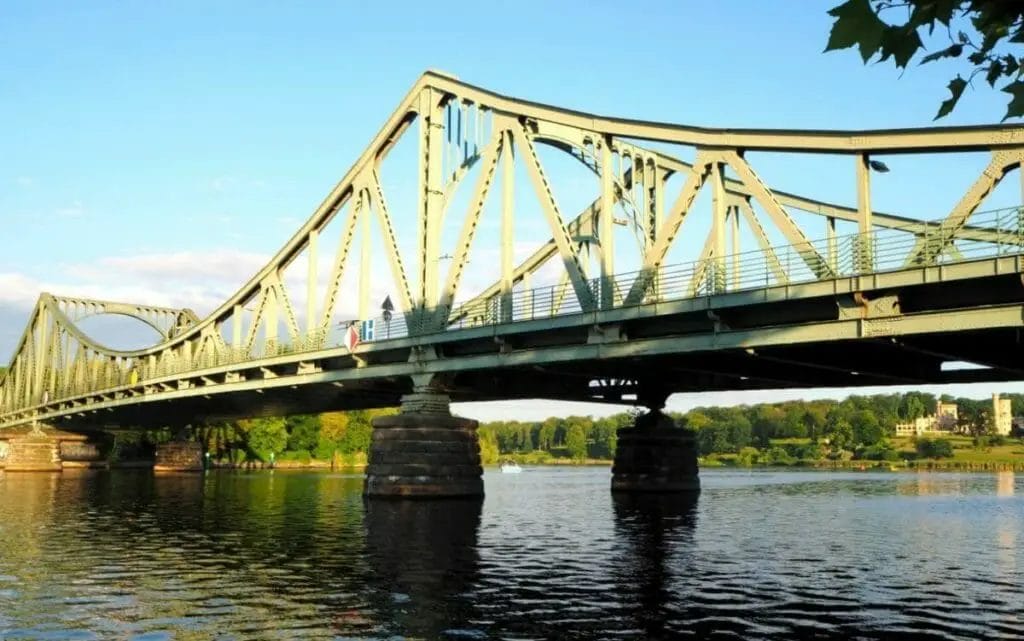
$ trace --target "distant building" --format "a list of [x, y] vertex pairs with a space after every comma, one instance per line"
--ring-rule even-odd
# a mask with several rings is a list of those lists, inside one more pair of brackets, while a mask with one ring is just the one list
[[938, 428], [943, 431], [956, 431], [958, 426], [958, 406], [954, 403], [945, 403], [940, 400], [937, 404], [936, 416], [935, 418]]
[[998, 392], [992, 395], [993, 401], [993, 407], [992, 418], [994, 433], [998, 435], [1002, 435], [1006, 436], [1010, 434], [1013, 426], [1012, 407], [1011, 399], [1000, 399]]
[[919, 436], [931, 434], [936, 435], [948, 435], [958, 432], [958, 406], [954, 403], [946, 403], [939, 401], [934, 415], [919, 417], [910, 422], [896, 424], [896, 436]]
[[[958, 406], [954, 403], [945, 403], [940, 400], [937, 404], [935, 415], [920, 417], [909, 422], [896, 424], [896, 436], [949, 435], [964, 431], [959, 427]], [[1024, 428], [1024, 417], [1013, 418], [1012, 413], [1012, 404], [1010, 399], [1001, 399], [998, 393], [993, 393], [992, 398], [992, 411], [991, 416], [993, 432], [999, 435], [1009, 435], [1015, 427]]]

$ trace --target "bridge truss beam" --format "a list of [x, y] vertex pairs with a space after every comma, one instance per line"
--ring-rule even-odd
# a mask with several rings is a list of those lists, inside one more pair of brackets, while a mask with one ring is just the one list
[[[562, 315], [634, 315], [647, 306], [703, 297], [726, 297], [756, 290], [764, 297], [799, 283], [832, 287], [834, 297], [841, 283], [854, 282], [858, 291], [877, 283], [881, 273], [899, 266], [919, 273], [978, 260], [977, 245], [996, 258], [1021, 254], [1024, 217], [1014, 209], [985, 224], [967, 222], [1007, 172], [1020, 169], [1024, 145], [1023, 128], [1006, 126], [849, 132], [830, 131], [716, 130], [603, 117], [509, 98], [430, 71], [418, 80], [351, 168], [282, 249], [222, 305], [201, 319], [189, 311], [42, 295], [0, 384], [0, 423], [20, 416], [72, 416], [91, 404], [131, 405], [154, 395], [196, 396], [207, 383], [272, 387], [282, 358], [304, 375], [321, 375], [339, 358], [362, 369], [372, 366], [371, 351], [340, 349], [330, 336], [350, 314], [369, 343], [370, 297], [382, 289], [395, 298], [396, 332], [384, 338], [414, 341], [416, 350], [393, 353], [395, 372], [411, 359], [421, 367], [453, 368], [477, 356], [444, 353], [448, 334], [473, 331], [472, 326], [520, 326], [545, 335], [558, 328]], [[951, 153], [981, 150], [992, 155], [990, 164], [942, 222], [921, 221], [872, 209], [869, 166], [873, 155]], [[854, 158], [855, 207], [828, 203], [771, 188], [748, 159], [750, 151], [845, 154]], [[155, 346], [135, 350], [114, 350], [87, 336], [76, 323], [93, 314], [126, 314], [150, 325], [160, 336]], [[407, 135], [415, 140], [415, 225], [402, 224], [388, 206], [401, 194], [388, 193], [382, 164]], [[489, 285], [465, 276], [491, 201], [497, 201], [498, 254]], [[566, 218], [558, 196], [567, 193], [551, 154], [582, 166], [594, 176], [585, 206], [575, 218]], [[516, 264], [519, 225], [540, 224], [550, 235]], [[712, 230], [701, 239], [691, 232], [702, 188], [710, 182]], [[812, 241], [791, 213], [798, 210], [826, 218], [829, 232], [824, 242]], [[704, 248], [695, 263], [676, 268], [665, 264], [684, 240]], [[807, 365], [777, 351], [774, 362], [790, 369], [779, 383], [805, 381]], [[521, 355], [512, 336], [502, 339], [499, 355], [529, 359], [550, 348], [537, 345]], [[597, 349], [588, 344], [577, 356], [611, 358], [628, 344]], [[454, 221], [458, 233], [450, 256], [441, 254], [447, 219]], [[860, 234], [846, 239], [835, 237], [836, 220], [857, 222]], [[389, 266], [383, 275], [370, 272], [374, 247], [382, 248]], [[743, 227], [751, 231], [759, 249], [743, 255], [739, 249]], [[662, 150], [670, 144], [693, 150], [695, 161], [688, 163]], [[524, 171], [533, 193], [516, 191], [517, 166]], [[462, 217], [456, 212], [464, 182], [472, 185]], [[290, 278], [289, 267], [305, 260], [304, 277]], [[320, 262], [325, 246], [338, 248], [322, 271]], [[620, 227], [633, 234], [635, 246], [615, 237]], [[622, 266], [632, 251], [638, 270], [624, 273]], [[885, 372], [862, 369], [861, 378], [886, 379]], [[559, 283], [544, 290], [533, 286], [542, 276]], [[916, 380], [914, 372], [899, 372], [888, 380]], [[786, 239], [786, 246], [771, 245], [770, 230]], [[409, 278], [405, 264], [416, 264], [414, 278]], [[258, 362], [259, 377], [248, 374]]]

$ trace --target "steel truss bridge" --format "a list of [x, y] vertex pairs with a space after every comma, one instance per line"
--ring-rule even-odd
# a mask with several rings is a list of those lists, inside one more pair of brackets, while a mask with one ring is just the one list
[[[425, 379], [456, 401], [525, 398], [628, 402], [649, 382], [669, 392], [992, 381], [1024, 377], [1021, 329], [1024, 324], [1024, 215], [1019, 208], [979, 211], [987, 195], [1024, 160], [1024, 128], [1007, 126], [869, 131], [716, 130], [597, 116], [507, 97], [428, 71], [415, 84], [347, 173], [278, 254], [218, 308], [202, 319], [189, 310], [41, 295], [0, 384], [0, 429], [38, 421], [69, 427], [169, 425], [246, 416], [394, 405]], [[871, 205], [871, 169], [886, 169], [874, 156], [946, 154], [983, 151], [989, 163], [941, 219], [926, 221], [875, 211]], [[749, 158], [750, 151], [847, 157], [856, 203], [833, 204], [774, 189], [765, 183]], [[105, 314], [125, 315], [146, 323], [160, 335], [157, 344], [137, 350], [112, 350], [79, 328], [82, 318]], [[410, 137], [416, 181], [408, 225], [390, 210], [381, 167], [394, 148]], [[573, 161], [594, 177], [584, 188], [593, 194], [581, 212], [565, 214], [555, 196], [563, 189], [545, 154]], [[710, 231], [694, 243], [701, 251], [690, 261], [672, 262], [672, 253], [700, 217], [710, 217]], [[548, 238], [517, 258], [518, 230], [529, 207]], [[350, 350], [335, 335], [345, 304], [360, 322], [364, 340]], [[371, 323], [371, 296], [382, 290], [395, 300], [394, 319]], [[823, 219], [825, 238], [813, 238], [795, 221], [794, 212]], [[372, 242], [388, 258], [386, 275], [370, 268]], [[469, 264], [474, 244], [492, 247], [491, 258]], [[670, 145], [690, 151], [689, 162], [663, 150]], [[949, 361], [970, 361], [981, 368], [944, 369]], [[530, 208], [515, 185], [526, 173]], [[289, 267], [305, 264], [298, 281], [284, 277]], [[458, 236], [452, 248], [441, 248], [446, 229]], [[753, 238], [758, 248], [741, 252], [740, 237]], [[697, 206], [701, 192], [710, 192], [710, 207]], [[478, 233], [493, 213], [493, 233]], [[843, 224], [857, 226], [854, 234], [836, 233]], [[326, 261], [321, 244], [337, 249]]]

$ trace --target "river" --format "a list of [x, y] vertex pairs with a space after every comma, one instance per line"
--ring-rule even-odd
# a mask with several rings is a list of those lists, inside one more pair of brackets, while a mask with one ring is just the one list
[[157, 476], [141, 471], [0, 475], [0, 639], [509, 639], [671, 639], [687, 637], [733, 639], [1024, 639], [1024, 475], [704, 470], [704, 489], [696, 503], [674, 498], [612, 499], [607, 468], [527, 468], [520, 476], [487, 471], [485, 501], [363, 502], [358, 475], [276, 471]]

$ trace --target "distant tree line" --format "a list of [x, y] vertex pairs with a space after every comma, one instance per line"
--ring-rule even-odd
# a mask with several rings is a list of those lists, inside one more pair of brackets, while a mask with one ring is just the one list
[[[396, 409], [376, 409], [281, 417], [254, 418], [194, 426], [188, 433], [189, 438], [202, 443], [214, 462], [237, 464], [288, 461], [308, 463], [314, 459], [338, 466], [358, 466], [366, 464], [374, 418], [397, 413]], [[150, 455], [157, 444], [177, 438], [169, 429], [118, 432], [113, 444], [112, 458], [130, 458]]]
[[[895, 436], [896, 424], [935, 414], [937, 401], [957, 403], [960, 428], [976, 437], [984, 437], [993, 433], [990, 399], [979, 400], [916, 392], [851, 397], [841, 400], [792, 401], [729, 407], [699, 407], [684, 413], [668, 413], [679, 426], [695, 431], [701, 456], [736, 455], [741, 463], [757, 461], [782, 463], [830, 458], [858, 458], [870, 460], [896, 460], [902, 456], [888, 441]], [[617, 429], [633, 424], [638, 410], [597, 419], [586, 417], [549, 418], [539, 422], [501, 421], [483, 423], [479, 429], [482, 456], [486, 464], [506, 457], [535, 462], [563, 458], [578, 460], [614, 458]], [[940, 458], [946, 455], [948, 444], [930, 439], [917, 439], [923, 444], [916, 452], [921, 458]], [[1024, 394], [1008, 394], [1015, 416], [1024, 414]]]
[[500, 421], [482, 423], [478, 431], [480, 443], [482, 461], [486, 464], [497, 463], [500, 457], [510, 455], [533, 455], [524, 458], [529, 462], [541, 462], [556, 458], [565, 458], [580, 461], [587, 459], [609, 459], [615, 456], [618, 429], [632, 425], [635, 417], [634, 411], [596, 419], [588, 416], [550, 417], [540, 422]]
[[[897, 460], [908, 455], [891, 444], [897, 424], [935, 413], [937, 401], [957, 403], [961, 429], [980, 439], [1000, 439], [992, 435], [991, 401], [912, 393], [848, 397], [843, 400], [792, 401], [728, 407], [698, 407], [684, 413], [668, 413], [678, 426], [694, 431], [700, 455], [744, 464], [761, 463], [787, 464], [802, 460], [842, 459]], [[366, 464], [374, 418], [395, 413], [395, 408], [249, 419], [194, 426], [188, 437], [201, 442], [213, 461], [231, 464], [267, 463], [273, 460], [307, 463], [315, 459], [338, 466], [358, 466]], [[541, 421], [495, 421], [481, 423], [478, 431], [482, 463], [493, 464], [510, 457], [525, 463], [541, 463], [558, 460], [612, 460], [616, 451], [618, 430], [633, 424], [641, 408], [601, 418], [585, 416], [551, 417]], [[153, 446], [176, 437], [169, 429], [119, 432], [112, 447], [112, 459], [151, 454]], [[911, 455], [921, 458], [945, 458], [951, 454], [950, 444], [942, 439], [916, 439]], [[1024, 394], [1008, 394], [1015, 415], [1024, 414]]]

